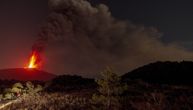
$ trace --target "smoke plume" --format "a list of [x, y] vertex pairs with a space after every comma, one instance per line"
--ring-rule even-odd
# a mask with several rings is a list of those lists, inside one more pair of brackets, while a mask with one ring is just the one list
[[181, 47], [174, 43], [167, 44], [163, 44], [160, 40], [162, 33], [159, 32], [154, 28], [145, 27], [140, 25], [136, 25], [128, 21], [122, 21], [112, 17], [111, 13], [106, 5], [100, 4], [96, 6], [92, 6], [88, 1], [84, 0], [49, 0], [50, 13], [42, 28], [37, 41], [32, 48], [41, 51], [43, 51], [46, 46], [46, 68], [51, 71], [56, 71], [59, 73], [83, 73], [80, 75], [92, 76], [96, 76], [97, 73], [103, 70], [106, 66], [110, 66], [119, 73], [123, 73], [142, 65], [159, 60], [162, 61], [168, 60], [172, 61], [177, 60], [177, 61], [184, 60], [193, 60], [193, 53], [187, 51]]

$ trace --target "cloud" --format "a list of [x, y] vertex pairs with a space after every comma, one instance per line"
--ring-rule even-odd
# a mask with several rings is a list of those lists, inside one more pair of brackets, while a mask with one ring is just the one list
[[161, 61], [170, 60], [170, 61], [191, 60], [193, 59], [193, 53], [186, 50], [174, 43], [164, 44], [159, 40], [162, 35], [159, 31], [154, 28], [150, 27], [146, 27], [139, 25], [133, 24], [132, 22], [119, 20], [113, 17], [107, 6], [103, 4], [93, 7], [88, 1], [82, 0], [49, 0], [50, 13], [41, 30], [37, 41], [33, 47], [37, 49], [40, 48], [41, 52], [46, 46], [46, 65], [45, 69], [59, 73], [80, 73], [80, 75], [91, 76], [95, 76], [107, 66], [111, 66], [119, 73], [123, 73], [142, 65], [159, 60]]

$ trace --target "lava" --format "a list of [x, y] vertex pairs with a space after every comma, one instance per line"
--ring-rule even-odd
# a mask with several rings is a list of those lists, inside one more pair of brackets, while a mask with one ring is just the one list
[[27, 68], [34, 69], [34, 68], [38, 68], [39, 67], [41, 62], [39, 53], [35, 51], [33, 51], [30, 57], [29, 62]]

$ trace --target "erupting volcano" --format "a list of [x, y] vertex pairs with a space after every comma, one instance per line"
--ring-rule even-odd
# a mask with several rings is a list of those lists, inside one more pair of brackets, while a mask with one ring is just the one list
[[27, 68], [32, 69], [39, 68], [41, 64], [41, 59], [40, 55], [37, 51], [33, 51], [30, 57], [29, 62]]
[[29, 62], [27, 64], [24, 68], [14, 68], [4, 69], [0, 70], [0, 79], [3, 80], [11, 80], [28, 81], [37, 80], [41, 81], [45, 81], [53, 79], [55, 76], [56, 75], [40, 70], [39, 70], [41, 66], [42, 62], [42, 60], [39, 52], [37, 51], [32, 51], [32, 52], [29, 58]]

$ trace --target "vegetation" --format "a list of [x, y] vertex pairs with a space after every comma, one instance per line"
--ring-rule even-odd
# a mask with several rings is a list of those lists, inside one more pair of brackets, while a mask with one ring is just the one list
[[85, 78], [80, 77], [82, 76], [72, 75], [74, 76], [68, 75], [61, 75], [63, 76], [59, 76], [55, 78], [51, 81], [48, 83], [47, 84], [46, 91], [51, 92], [62, 92], [75, 90], [88, 89], [92, 89], [96, 87], [96, 84], [94, 80], [93, 79]]
[[121, 85], [120, 78], [117, 74], [113, 73], [111, 69], [109, 68], [108, 68], [103, 72], [101, 73], [102, 77], [103, 78], [96, 81], [99, 86], [98, 91], [99, 92], [98, 94], [94, 94], [92, 98], [95, 105], [94, 109], [99, 109], [99, 105], [100, 107], [100, 109], [109, 110], [116, 110], [121, 109], [121, 105], [120, 101], [119, 101], [121, 97], [120, 97], [127, 88], [127, 86], [122, 84]]
[[84, 96], [79, 96], [74, 94], [58, 93], [42, 93], [41, 95], [37, 95], [31, 96], [33, 95], [27, 95], [24, 97], [23, 97], [17, 102], [16, 103], [9, 106], [4, 109], [7, 110], [17, 110], [18, 108], [24, 110], [92, 110], [89, 107], [90, 103], [88, 103], [88, 98], [82, 97]]
[[0, 98], [0, 107], [5, 103], [14, 101], [15, 102], [3, 108], [3, 110], [33, 110], [31, 109], [40, 110], [193, 110], [193, 86], [178, 85], [156, 84], [147, 83], [142, 80], [137, 80], [131, 79], [127, 80], [127, 85], [122, 82], [123, 80], [109, 68], [100, 74], [102, 77], [95, 82], [91, 79], [85, 79], [81, 77], [77, 76], [60, 76], [49, 82], [43, 88], [40, 84], [32, 82], [23, 82], [19, 83], [17, 82], [9, 86], [2, 87]]
[[[145, 84], [146, 83], [141, 81], [137, 80], [136, 81], [132, 81], [128, 83], [131, 85], [129, 85], [127, 90], [127, 94], [124, 94], [120, 95], [119, 103], [115, 104], [117, 110], [192, 110], [193, 108], [193, 88], [191, 87], [177, 86], [171, 86], [165, 85], [161, 87], [162, 86], [159, 87], [155, 85]], [[69, 110], [91, 110], [98, 109], [96, 110], [105, 109], [107, 109], [100, 103], [96, 106], [92, 99], [91, 101], [93, 91], [89, 94], [85, 94], [85, 90], [80, 90], [78, 91], [74, 91], [70, 93], [62, 92], [52, 92], [46, 93], [48, 92], [42, 92], [38, 95], [24, 95], [26, 96], [20, 98], [17, 102], [11, 105], [6, 107], [4, 110], [11, 110], [24, 109], [29, 110], [33, 109], [40, 110], [64, 110], [62, 109]], [[103, 95], [99, 92], [95, 94], [99, 95], [97, 96]], [[121, 103], [122, 107], [121, 108], [117, 108]]]
[[17, 98], [21, 96], [26, 94], [33, 95], [38, 93], [43, 90], [43, 87], [41, 85], [37, 85], [36, 88], [31, 82], [27, 81], [29, 82], [26, 82], [25, 86], [20, 83], [16, 83], [10, 88], [5, 88], [4, 92], [2, 92], [4, 93], [0, 95], [1, 100], [12, 100]]

